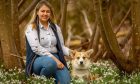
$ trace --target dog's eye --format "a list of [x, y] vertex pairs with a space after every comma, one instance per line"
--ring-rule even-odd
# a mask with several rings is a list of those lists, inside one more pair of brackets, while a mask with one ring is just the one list
[[85, 59], [85, 57], [82, 58]]
[[78, 60], [80, 57], [77, 57]]

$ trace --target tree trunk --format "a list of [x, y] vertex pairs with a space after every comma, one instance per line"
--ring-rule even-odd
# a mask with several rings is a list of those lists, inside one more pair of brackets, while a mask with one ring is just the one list
[[60, 26], [61, 26], [64, 39], [66, 39], [68, 35], [67, 34], [66, 23], [67, 9], [68, 0], [61, 0], [61, 15]]
[[[3, 12], [4, 12], [3, 8], [4, 4], [3, 5], [4, 1], [2, 0], [0, 2], [0, 30], [2, 30], [2, 27], [4, 27], [3, 23], [4, 19], [4, 16], [3, 18], [4, 14]], [[4, 60], [2, 59], [3, 57], [2, 51], [1, 40], [1, 31], [0, 33], [0, 61]]]
[[90, 32], [86, 35], [90, 37], [92, 36], [92, 29], [89, 22], [88, 17], [85, 10], [80, 11], [82, 12], [84, 19], [86, 27], [85, 31]]
[[[0, 5], [2, 9], [1, 9], [3, 13], [2, 14], [0, 17], [1, 21], [0, 19], [1, 23], [0, 25], [1, 27], [1, 32], [0, 30], [1, 36], [1, 44], [3, 56], [4, 64], [5, 68], [7, 68], [7, 69], [16, 67], [20, 68], [22, 67], [20, 63], [21, 63], [19, 59], [20, 58], [18, 58], [13, 55], [17, 55], [17, 51], [15, 47], [14, 40], [15, 40], [13, 36], [12, 27], [12, 17], [11, 12], [12, 14], [11, 9], [11, 0], [8, 0], [4, 1], [6, 0], [1, 0], [0, 3]], [[17, 19], [18, 21], [18, 18]]]
[[[22, 56], [21, 52], [22, 53], [20, 45], [21, 46], [20, 42], [21, 44], [20, 39], [20, 33], [19, 26], [19, 22], [17, 17], [19, 16], [18, 13], [18, 1], [16, 0], [11, 0], [11, 4], [12, 12], [11, 10], [12, 14], [11, 12], [12, 20], [11, 19], [12, 23], [12, 31], [11, 31], [13, 36], [14, 42], [14, 44], [13, 44], [15, 47], [16, 53], [17, 51], [17, 56], [21, 56], [20, 57]], [[24, 66], [24, 64], [23, 59], [18, 59], [21, 65]]]
[[137, 10], [140, 8], [140, 0], [133, 0], [132, 5], [132, 9], [133, 7], [132, 12], [132, 20], [133, 26], [132, 24], [133, 28], [132, 30], [133, 30], [132, 36], [133, 44], [132, 43], [133, 47], [133, 49], [132, 47], [134, 55], [137, 60], [138, 64], [137, 64], [140, 69], [140, 11]]
[[98, 46], [100, 38], [100, 30], [98, 26], [96, 32], [95, 37], [93, 43], [92, 49], [93, 47], [94, 51], [93, 55], [95, 55], [98, 51]]
[[99, 27], [100, 25], [101, 33], [102, 37], [104, 42], [109, 54], [110, 54], [112, 60], [121, 71], [124, 71], [128, 73], [130, 73], [136, 68], [135, 64], [136, 65], [135, 61], [136, 61], [132, 54], [131, 55], [128, 59], [126, 59], [119, 46], [116, 38], [115, 33], [114, 33], [109, 20], [108, 13], [107, 9], [109, 4], [108, 5], [108, 1], [104, 0], [95, 0], [96, 6], [96, 7], [99, 11], [97, 12], [98, 18], [100, 22]]
[[1, 44], [1, 38], [0, 41], [0, 66], [3, 61], [3, 57]]

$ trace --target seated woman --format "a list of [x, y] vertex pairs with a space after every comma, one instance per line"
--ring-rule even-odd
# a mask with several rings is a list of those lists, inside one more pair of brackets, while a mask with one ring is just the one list
[[56, 80], [56, 84], [60, 83], [61, 84], [70, 84], [70, 76], [69, 72], [67, 68], [66, 62], [64, 58], [64, 56], [69, 56], [70, 50], [69, 48], [65, 47], [64, 43], [63, 38], [60, 27], [53, 22], [54, 16], [52, 8], [48, 1], [44, 0], [41, 0], [37, 5], [35, 8], [32, 19], [31, 20], [27, 26], [27, 28], [25, 32], [26, 40], [26, 56], [27, 54], [26, 61], [26, 74], [28, 77], [33, 73], [41, 76], [43, 75], [47, 77], [54, 77]]

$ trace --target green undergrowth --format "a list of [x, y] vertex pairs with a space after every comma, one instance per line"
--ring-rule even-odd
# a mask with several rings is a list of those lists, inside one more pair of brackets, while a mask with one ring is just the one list
[[[96, 63], [93, 63], [93, 65], [91, 65], [90, 71], [92, 75], [92, 79], [91, 81], [86, 81], [82, 79], [78, 79], [72, 78], [71, 83], [72, 84], [86, 84], [88, 82], [88, 84], [140, 84], [140, 73], [134, 73], [127, 75], [129, 74], [120, 74], [120, 72], [115, 66], [112, 62], [106, 61], [100, 61]], [[25, 71], [20, 69], [14, 68], [16, 69], [13, 69], [5, 70], [3, 66], [1, 64], [0, 69], [0, 84], [54, 84], [54, 80], [56, 79], [52, 78], [49, 79], [43, 76], [39, 76], [35, 75], [27, 79], [25, 76]]]

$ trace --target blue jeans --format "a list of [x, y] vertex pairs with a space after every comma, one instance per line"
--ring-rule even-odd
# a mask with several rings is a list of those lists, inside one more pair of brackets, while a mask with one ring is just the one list
[[[47, 77], [53, 77], [57, 80], [56, 81], [55, 80], [56, 84], [58, 84], [59, 81], [60, 83], [61, 84], [70, 84], [70, 75], [68, 70], [65, 66], [63, 69], [58, 69], [57, 66], [56, 62], [50, 57], [46, 56], [40, 56], [36, 58], [33, 64], [33, 72], [37, 75], [41, 75], [39, 76], [43, 75]], [[57, 58], [58, 58], [58, 55], [56, 54], [52, 54]]]

